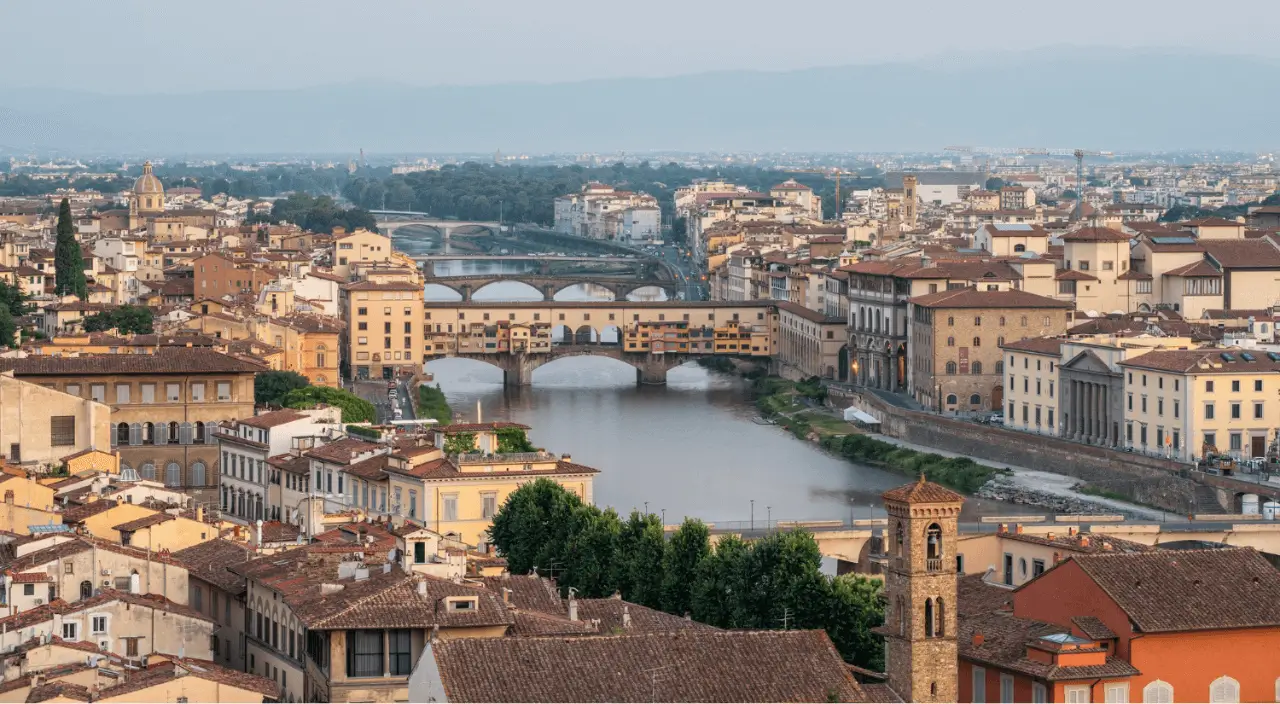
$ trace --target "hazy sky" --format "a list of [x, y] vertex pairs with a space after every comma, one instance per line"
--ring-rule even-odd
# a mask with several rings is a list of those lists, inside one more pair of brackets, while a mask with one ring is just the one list
[[[571, 0], [249, 0], [1, 0], [0, 17], [6, 43], [0, 85], [34, 85], [144, 93], [233, 88], [282, 88], [372, 79], [421, 85], [530, 81], [549, 82], [628, 76], [663, 76], [729, 69], [773, 70], [1023, 50], [1071, 44], [1105, 47], [1161, 47], [1280, 57], [1280, 46], [1269, 29], [1280, 25], [1280, 2], [1269, 0], [1069, 0], [1051, 3], [1011, 0], [885, 2], [857, 0], [642, 0], [636, 3]], [[1116, 78], [1138, 80], [1119, 65]]]

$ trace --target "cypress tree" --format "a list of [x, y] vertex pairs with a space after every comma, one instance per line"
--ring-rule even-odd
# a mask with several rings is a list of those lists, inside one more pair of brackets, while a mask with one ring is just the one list
[[84, 263], [80, 244], [76, 239], [69, 201], [64, 198], [59, 207], [55, 253], [55, 267], [56, 285], [55, 292], [59, 295], [74, 295], [83, 300], [87, 300], [87, 283], [84, 273]]

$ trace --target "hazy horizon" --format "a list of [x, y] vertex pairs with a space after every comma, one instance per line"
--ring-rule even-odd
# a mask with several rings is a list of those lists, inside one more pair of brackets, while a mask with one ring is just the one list
[[1280, 25], [1280, 3], [1222, 0], [1207, 14], [1202, 3], [1180, 0], [1122, 2], [1083, 0], [1051, 8], [1013, 0], [990, 0], [977, 12], [964, 3], [940, 2], [908, 7], [823, 0], [786, 8], [756, 0], [652, 0], [638, 9], [576, 0], [530, 3], [513, 0], [451, 4], [396, 0], [314, 0], [306, 4], [222, 0], [216, 4], [174, 3], [158, 6], [145, 0], [33, 2], [19, 0], [0, 5], [0, 24], [17, 30], [7, 36], [6, 71], [0, 85], [122, 94], [159, 94], [238, 90], [285, 90], [366, 82], [417, 87], [571, 83], [591, 80], [665, 78], [726, 71], [784, 71], [905, 62], [980, 62], [988, 57], [1069, 47], [1097, 55], [1113, 50], [1179, 51], [1280, 59], [1280, 46], [1248, 28]]

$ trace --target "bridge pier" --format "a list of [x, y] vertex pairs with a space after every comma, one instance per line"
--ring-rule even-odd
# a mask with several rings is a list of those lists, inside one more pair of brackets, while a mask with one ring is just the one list
[[504, 387], [511, 387], [530, 386], [532, 382], [532, 372], [538, 365], [531, 356], [524, 354], [507, 354], [501, 365], [504, 375]]
[[667, 382], [667, 374], [671, 365], [667, 364], [661, 357], [655, 359], [652, 356], [636, 367], [636, 374], [637, 386], [646, 385], [665, 385]]

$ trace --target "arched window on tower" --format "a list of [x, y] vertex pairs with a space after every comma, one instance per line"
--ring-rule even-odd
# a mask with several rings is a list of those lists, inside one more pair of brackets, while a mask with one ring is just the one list
[[932, 637], [934, 632], [935, 624], [934, 602], [932, 598], [925, 600], [924, 627], [925, 637]]
[[942, 597], [938, 597], [935, 602], [935, 619], [933, 637], [943, 637], [945, 634], [945, 612], [944, 601]]
[[902, 524], [898, 522], [895, 533], [895, 555], [899, 557], [903, 557], [904, 541], [904, 530]]
[[926, 561], [927, 570], [931, 572], [940, 571], [943, 553], [942, 531], [938, 523], [931, 523], [926, 530]]
[[909, 622], [905, 600], [900, 595], [897, 599], [897, 609], [899, 620], [899, 634], [904, 636], [906, 635]]

